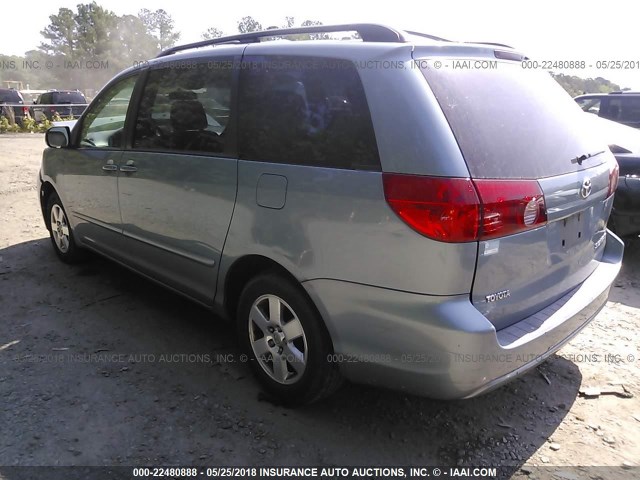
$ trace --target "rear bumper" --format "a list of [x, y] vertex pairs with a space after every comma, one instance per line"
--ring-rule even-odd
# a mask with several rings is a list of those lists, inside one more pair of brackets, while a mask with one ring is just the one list
[[468, 295], [444, 297], [421, 295], [332, 280], [314, 280], [303, 283], [326, 322], [334, 343], [335, 354], [330, 360], [339, 362], [344, 375], [354, 382], [371, 384], [440, 399], [470, 398], [501, 385], [540, 363], [559, 349], [591, 321], [606, 303], [611, 285], [620, 270], [624, 247], [619, 238], [608, 231], [605, 250], [597, 268], [582, 284], [545, 309], [499, 332], [470, 302]]

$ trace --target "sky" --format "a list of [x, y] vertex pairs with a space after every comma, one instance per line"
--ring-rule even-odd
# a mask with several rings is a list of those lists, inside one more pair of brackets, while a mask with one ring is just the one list
[[[509, 1], [495, 0], [405, 1], [381, 2], [350, 0], [321, 0], [316, 2], [247, 0], [232, 2], [208, 2], [201, 0], [96, 0], [100, 5], [119, 15], [136, 14], [142, 8], [166, 10], [174, 19], [176, 30], [181, 32], [180, 44], [201, 40], [202, 33], [210, 27], [216, 27], [228, 34], [237, 33], [237, 20], [249, 15], [262, 23], [263, 27], [285, 24], [285, 16], [293, 16], [298, 24], [307, 19], [320, 21], [325, 24], [370, 22], [386, 24], [404, 30], [413, 30], [433, 34], [447, 39], [469, 41], [490, 41], [511, 45], [532, 59], [550, 61], [583, 60], [594, 67], [580, 70], [554, 70], [584, 78], [601, 76], [625, 87], [640, 91], [640, 42], [639, 27], [640, 1], [624, 0], [613, 3], [566, 0]], [[40, 33], [49, 23], [48, 17], [64, 7], [76, 10], [77, 3], [89, 3], [91, 0], [30, 0], [26, 3], [15, 0], [3, 0], [2, 15], [4, 19], [21, 18], [25, 21], [4, 21], [0, 30], [0, 54], [21, 55], [39, 45], [42, 40]], [[595, 61], [619, 60], [636, 62], [634, 70], [595, 69]]]

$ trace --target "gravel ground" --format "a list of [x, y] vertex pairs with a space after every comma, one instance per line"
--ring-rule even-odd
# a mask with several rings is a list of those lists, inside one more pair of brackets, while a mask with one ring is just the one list
[[[508, 466], [507, 475], [517, 478], [577, 478], [566, 466], [635, 466], [640, 458], [640, 333], [640, 242], [629, 245], [608, 305], [592, 324], [550, 360], [509, 385], [474, 400], [444, 403], [351, 384], [323, 403], [292, 410], [266, 402], [245, 364], [229, 361], [239, 357], [231, 328], [205, 310], [99, 257], [81, 266], [64, 266], [54, 255], [39, 210], [34, 184], [44, 143], [42, 134], [0, 135], [0, 299], [0, 465], [328, 465], [395, 465]], [[586, 398], [579, 391], [589, 386], [601, 392]]]

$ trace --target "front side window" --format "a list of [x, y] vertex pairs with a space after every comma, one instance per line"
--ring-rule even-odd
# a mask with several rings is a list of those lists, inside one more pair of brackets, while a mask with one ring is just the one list
[[190, 68], [167, 67], [151, 71], [145, 87], [136, 124], [133, 148], [147, 150], [178, 151], [200, 153], [220, 153], [224, 151], [231, 110], [232, 59], [218, 61], [199, 64], [187, 64]]
[[88, 111], [83, 122], [80, 139], [80, 147], [108, 148], [123, 148], [125, 118], [137, 78], [137, 76], [131, 76], [110, 87]]
[[372, 170], [381, 170], [378, 151], [366, 96], [355, 65], [348, 61], [324, 58], [277, 56], [253, 56], [244, 60], [240, 76], [239, 111], [239, 142], [240, 158], [268, 162], [336, 168]]

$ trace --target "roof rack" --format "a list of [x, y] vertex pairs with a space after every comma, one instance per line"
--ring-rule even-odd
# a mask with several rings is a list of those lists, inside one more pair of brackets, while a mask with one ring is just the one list
[[360, 36], [364, 42], [384, 42], [403, 43], [407, 41], [402, 32], [386, 26], [377, 24], [359, 23], [324, 26], [326, 25], [278, 29], [273, 29], [247, 33], [200, 41], [170, 48], [159, 53], [156, 58], [171, 55], [180, 51], [219, 44], [236, 43], [255, 43], [259, 42], [261, 38], [279, 36], [310, 33], [326, 33], [335, 32], [356, 31]]
[[451, 40], [448, 40], [443, 38], [428, 34], [414, 31], [408, 31], [407, 29], [406, 33], [413, 36], [416, 36], [438, 41], [451, 42]]
[[475, 41], [466, 41], [468, 42], [463, 42], [465, 43], [494, 46], [503, 47], [511, 49], [515, 48], [512, 46], [500, 43], [491, 42], [487, 42], [479, 41], [481, 42]]

